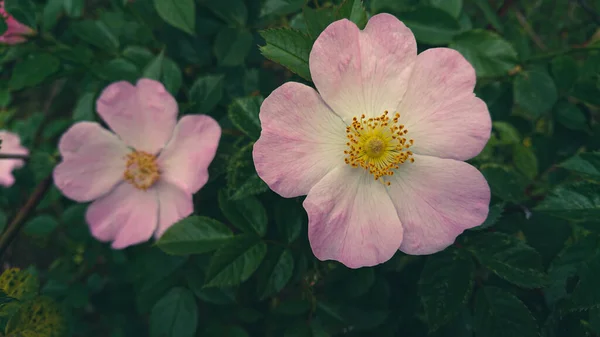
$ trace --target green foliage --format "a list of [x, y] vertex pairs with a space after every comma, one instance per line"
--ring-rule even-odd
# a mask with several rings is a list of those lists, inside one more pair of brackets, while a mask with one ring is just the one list
[[[0, 278], [0, 335], [7, 337], [114, 337], [281, 336], [324, 337], [353, 336], [510, 337], [591, 337], [600, 334], [600, 172], [600, 51], [598, 22], [600, 7], [599, 1], [362, 0], [5, 0], [6, 11], [35, 31], [22, 44], [0, 44], [0, 129], [17, 133], [30, 153], [22, 168], [13, 170], [16, 184], [0, 188], [0, 253], [4, 272]], [[415, 35], [419, 53], [431, 48], [454, 48], [472, 64], [478, 77], [473, 93], [487, 105], [492, 121], [491, 137], [480, 154], [466, 161], [484, 174], [491, 191], [489, 214], [482, 224], [460, 234], [456, 241], [440, 252], [414, 256], [398, 251], [390, 261], [373, 267], [350, 269], [337, 262], [316, 259], [308, 239], [308, 224], [319, 226], [304, 208], [302, 195], [284, 198], [269, 189], [256, 170], [252, 151], [262, 132], [260, 113], [262, 102], [279, 86], [292, 80], [315, 88], [309, 68], [312, 45], [325, 28], [336, 20], [347, 19], [363, 30], [377, 13], [388, 13], [401, 19]], [[179, 116], [205, 114], [215, 119], [223, 129], [215, 158], [210, 164], [208, 181], [190, 197], [192, 209], [159, 210], [159, 220], [168, 212], [186, 214], [157, 238], [157, 232], [147, 232], [148, 241], [118, 250], [93, 236], [87, 218], [88, 202], [79, 203], [63, 196], [56, 186], [50, 186], [24, 215], [20, 212], [60, 161], [61, 134], [77, 122], [95, 122], [110, 129], [97, 110], [97, 100], [106, 86], [115, 81], [137, 82], [141, 77], [160, 81], [178, 103]], [[102, 159], [105, 148], [87, 150], [98, 155], [97, 170], [108, 164], [119, 179], [124, 168]], [[121, 217], [102, 228], [107, 233], [122, 233]], [[2, 246], [17, 222], [20, 226], [7, 247]], [[466, 120], [463, 129], [456, 129], [457, 135], [474, 131]], [[378, 62], [364, 48], [360, 59]], [[418, 224], [404, 224], [404, 238], [414, 235], [408, 229]], [[103, 182], [94, 172], [73, 172], [89, 174], [96, 184]], [[414, 132], [419, 151], [427, 147]], [[9, 27], [0, 16], [0, 35]], [[462, 109], [462, 99], [457, 95], [454, 107]], [[443, 228], [455, 234], [461, 226]], [[446, 200], [433, 200], [434, 209]], [[120, 107], [126, 117], [130, 107]], [[341, 78], [345, 85], [354, 79]], [[439, 156], [453, 158], [452, 152]]]

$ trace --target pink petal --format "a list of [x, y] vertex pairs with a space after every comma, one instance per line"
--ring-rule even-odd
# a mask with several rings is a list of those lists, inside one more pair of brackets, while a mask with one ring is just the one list
[[97, 109], [99, 114], [112, 130], [128, 145], [137, 150], [155, 154], [163, 148], [172, 135], [176, 122], [178, 110], [177, 103], [160, 82], [148, 79], [140, 79], [135, 86], [125, 81], [114, 83], [105, 88], [97, 102]]
[[[2, 141], [0, 153], [5, 154], [28, 155], [29, 153], [28, 149], [24, 147], [20, 144], [20, 139], [18, 135], [7, 131], [0, 131], [0, 138]], [[21, 168], [24, 164], [24, 160], [16, 159], [0, 159], [0, 185], [7, 187], [9, 187], [13, 185], [15, 181], [12, 171], [16, 169]]]
[[316, 257], [321, 260], [336, 260], [351, 268], [356, 268], [375, 265], [387, 261], [395, 254], [403, 239], [403, 227], [383, 184], [375, 181], [372, 176], [362, 169], [343, 166], [333, 170], [312, 188], [303, 204], [308, 214], [309, 219], [308, 232], [310, 244]]
[[131, 151], [114, 134], [103, 128], [98, 123], [90, 122], [81, 122], [75, 124], [62, 135], [59, 144], [59, 150], [63, 158], [63, 162], [56, 166], [53, 173], [54, 182], [61, 192], [69, 198], [79, 202], [85, 202], [93, 200], [109, 192], [118, 183], [122, 181], [126, 163], [125, 156]]
[[394, 111], [406, 90], [412, 64], [417, 56], [416, 42], [413, 33], [400, 21], [390, 14], [379, 14], [372, 17], [362, 32], [355, 24], [345, 19], [333, 23], [326, 28], [316, 41], [310, 54], [309, 63], [312, 79], [323, 99], [334, 111], [348, 122], [355, 116], [359, 116], [364, 113], [368, 116], [380, 115], [386, 110]]
[[178, 221], [192, 214], [193, 210], [193, 205], [192, 194], [183, 190], [176, 186], [165, 181], [159, 181], [156, 187], [158, 192], [159, 208], [159, 214], [158, 227], [155, 233], [155, 238], [160, 238], [165, 231]]
[[102, 242], [114, 241], [111, 246], [115, 249], [120, 249], [143, 242], [148, 241], [152, 236], [157, 226], [158, 220], [158, 210], [157, 189], [153, 188], [144, 191], [137, 189], [130, 184], [126, 183], [120, 183], [113, 191], [92, 203], [88, 208], [86, 214], [86, 218], [93, 236]]
[[272, 190], [284, 197], [292, 197], [304, 195], [335, 166], [344, 165], [344, 151], [346, 147], [345, 125], [342, 120], [331, 111], [323, 101], [315, 90], [303, 84], [292, 82], [287, 82], [271, 93], [264, 101], [261, 107], [260, 116], [262, 128], [261, 136], [254, 146], [253, 155], [255, 166], [259, 176], [267, 183]]
[[401, 115], [400, 121], [408, 128], [408, 137], [414, 139], [414, 146], [410, 149], [416, 153], [460, 160], [466, 160], [475, 156], [482, 150], [490, 137], [491, 131], [491, 119], [486, 104], [473, 94], [476, 78], [474, 69], [462, 55], [454, 50], [446, 48], [433, 48], [419, 54], [410, 80], [410, 84], [405, 96], [398, 109]]
[[208, 168], [216, 153], [221, 133], [221, 129], [217, 122], [209, 116], [203, 115], [188, 115], [181, 118], [174, 131], [173, 137], [159, 156], [158, 163], [162, 170], [162, 178], [168, 180], [181, 188], [182, 190], [192, 194], [198, 191], [208, 181]]
[[486, 219], [489, 210], [490, 194], [490, 189], [483, 175], [472, 166], [464, 162], [427, 156], [415, 155], [415, 162], [402, 164], [393, 176], [388, 180], [392, 183], [388, 188], [389, 194], [395, 206], [404, 228], [404, 239], [399, 249], [406, 253], [415, 255], [430, 254], [441, 251], [453, 243], [457, 237], [466, 229], [478, 226]]

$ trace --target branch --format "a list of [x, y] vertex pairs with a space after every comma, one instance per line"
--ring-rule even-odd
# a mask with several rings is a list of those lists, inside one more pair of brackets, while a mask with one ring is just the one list
[[52, 184], [52, 175], [50, 175], [40, 182], [22, 208], [18, 212], [6, 230], [0, 238], [0, 257], [2, 257], [8, 247], [17, 235], [25, 223], [25, 221], [42, 199], [46, 192]]
[[0, 153], [0, 160], [3, 159], [17, 159], [28, 160], [29, 158], [29, 156], [28, 155], [18, 154], [10, 154]]

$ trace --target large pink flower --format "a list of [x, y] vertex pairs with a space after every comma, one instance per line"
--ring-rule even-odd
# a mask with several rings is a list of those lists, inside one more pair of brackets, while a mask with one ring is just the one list
[[[20, 144], [20, 139], [18, 135], [7, 131], [2, 130], [0, 133], [0, 140], [2, 140], [0, 147], [0, 154], [21, 155], [28, 155], [29, 153], [28, 149], [24, 147]], [[9, 187], [13, 185], [15, 181], [12, 171], [16, 169], [21, 168], [24, 164], [24, 160], [18, 159], [0, 159], [0, 186]]]
[[0, 43], [11, 44], [16, 44], [21, 43], [26, 41], [25, 36], [30, 35], [34, 33], [33, 29], [19, 22], [13, 17], [7, 13], [4, 9], [4, 1], [0, 1], [0, 15], [4, 19], [6, 23], [8, 28], [0, 37]]
[[402, 22], [387, 13], [371, 17], [363, 32], [348, 20], [337, 21], [328, 26], [314, 44], [309, 61], [310, 71], [318, 92], [303, 84], [289, 82], [276, 89], [263, 103], [260, 113], [262, 132], [254, 147], [253, 156], [258, 174], [274, 191], [284, 197], [307, 195], [304, 205], [309, 217], [309, 238], [314, 254], [321, 260], [337, 260], [352, 268], [375, 265], [389, 260], [398, 249], [409, 254], [430, 254], [445, 249], [466, 229], [480, 225], [488, 214], [490, 191], [487, 182], [479, 171], [463, 161], [478, 155], [491, 135], [491, 120], [485, 103], [473, 94], [476, 78], [474, 68], [455, 50], [444, 48], [430, 49], [418, 55], [414, 35]]
[[68, 197], [79, 202], [94, 201], [87, 210], [86, 219], [94, 236], [101, 241], [113, 241], [112, 247], [118, 249], [149, 240], [153, 233], [156, 238], [177, 221], [191, 214], [193, 210], [192, 197], [208, 180], [208, 167], [215, 155], [222, 130], [215, 120], [205, 115], [186, 115], [177, 122], [178, 104], [159, 81], [140, 79], [135, 86], [127, 82], [119, 82], [109, 85], [102, 93], [97, 102], [98, 113], [116, 135], [93, 122], [81, 122], [74, 125], [62, 136], [58, 147], [64, 161], [54, 169], [54, 183]]

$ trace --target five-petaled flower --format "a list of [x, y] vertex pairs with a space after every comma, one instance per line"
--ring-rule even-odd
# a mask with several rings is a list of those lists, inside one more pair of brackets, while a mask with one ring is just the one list
[[0, 43], [11, 44], [9, 45], [21, 43], [26, 41], [26, 36], [34, 33], [34, 30], [27, 26], [19, 22], [13, 17], [5, 11], [4, 6], [4, 1], [0, 1], [0, 16], [3, 16], [0, 20], [4, 20], [7, 26], [6, 30], [0, 37]]
[[264, 100], [260, 113], [262, 128], [261, 136], [254, 146], [253, 155], [258, 174], [274, 191], [284, 197], [307, 196], [303, 204], [309, 216], [308, 234], [313, 253], [321, 260], [337, 260], [351, 268], [375, 265], [389, 260], [398, 249], [409, 254], [430, 254], [445, 249], [466, 229], [481, 225], [489, 212], [490, 188], [480, 172], [464, 161], [475, 156], [482, 150], [490, 136], [491, 119], [485, 103], [473, 94], [476, 78], [474, 69], [457, 51], [446, 48], [431, 48], [418, 55], [414, 34], [401, 22], [390, 14], [380, 14], [372, 17], [362, 32], [354, 23], [344, 19], [330, 24], [317, 39], [310, 54], [309, 65], [312, 78], [318, 92], [305, 85], [292, 82], [285, 83]]
[[[29, 153], [28, 149], [22, 146], [18, 135], [4, 130], [0, 130], [0, 138], [1, 142], [0, 149], [0, 154], [21, 155], [28, 155]], [[9, 187], [13, 185], [15, 181], [12, 171], [16, 169], [21, 168], [24, 164], [24, 160], [20, 159], [0, 159], [0, 186]]]
[[86, 219], [94, 236], [101, 241], [113, 241], [112, 247], [118, 249], [149, 240], [153, 235], [157, 238], [176, 221], [193, 213], [192, 195], [205, 185], [208, 179], [208, 167], [215, 155], [222, 130], [215, 120], [206, 115], [186, 115], [177, 122], [178, 104], [159, 81], [140, 79], [135, 86], [127, 82], [114, 83], [105, 88], [97, 102], [97, 112], [116, 135], [94, 122], [81, 122], [72, 126], [60, 139], [59, 150], [64, 160], [54, 170], [54, 182], [67, 197], [79, 202], [95, 201], [87, 208]]

